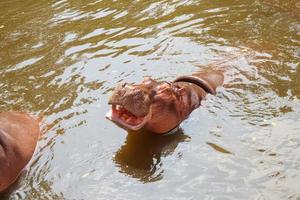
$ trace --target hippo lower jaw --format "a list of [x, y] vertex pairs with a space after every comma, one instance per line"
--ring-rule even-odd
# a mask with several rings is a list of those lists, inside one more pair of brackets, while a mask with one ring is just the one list
[[119, 105], [112, 105], [112, 109], [106, 114], [106, 118], [107, 118], [112, 121], [126, 129], [136, 131], [142, 128], [148, 121], [150, 117], [150, 113], [149, 112], [146, 116], [140, 117], [136, 116], [129, 111], [124, 108], [123, 106]]

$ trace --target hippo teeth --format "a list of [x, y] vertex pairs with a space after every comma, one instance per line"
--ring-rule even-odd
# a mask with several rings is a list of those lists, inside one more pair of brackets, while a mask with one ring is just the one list
[[119, 105], [117, 105], [116, 104], [115, 109], [118, 110], [124, 109], [123, 106]]
[[135, 115], [121, 105], [112, 105], [112, 109], [111, 111], [107, 113], [106, 117], [111, 120], [122, 126], [132, 130], [137, 130], [141, 128], [147, 121], [148, 117], [147, 116], [139, 117]]

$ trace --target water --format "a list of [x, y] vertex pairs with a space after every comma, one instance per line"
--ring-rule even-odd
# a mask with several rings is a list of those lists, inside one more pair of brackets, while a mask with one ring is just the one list
[[[300, 2], [295, 0], [284, 1], [274, 0], [233, 0], [211, 1], [206, 0], [124, 1], [67, 0], [55, 1], [45, 0], [35, 1], [1, 0], [0, 5], [1, 10], [0, 21], [0, 111], [11, 110], [25, 110], [44, 117], [42, 128], [44, 133], [32, 160], [18, 182], [4, 198], [9, 200], [62, 199], [236, 199], [300, 199], [300, 25]], [[109, 108], [106, 101], [115, 85], [121, 81], [138, 82], [145, 76], [151, 76], [157, 79], [170, 81], [179, 75], [192, 73], [207, 68], [221, 68], [226, 71], [225, 87], [219, 89], [217, 96], [209, 96], [201, 108], [194, 111], [187, 121], [183, 122], [177, 134], [161, 137], [145, 133], [134, 134], [126, 132], [104, 118]]]

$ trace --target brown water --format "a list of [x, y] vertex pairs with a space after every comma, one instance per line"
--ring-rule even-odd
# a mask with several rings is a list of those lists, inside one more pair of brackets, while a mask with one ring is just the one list
[[[215, 1], [203, 0], [127, 1], [63, 0], [59, 1], [41, 0], [1, 0], [0, 10], [0, 111], [11, 110], [25, 110], [44, 117], [43, 129], [45, 133], [39, 142], [38, 148], [26, 171], [5, 198], [10, 200], [63, 199], [73, 200], [124, 199], [278, 199], [300, 199], [300, 2], [296, 0], [225, 0]], [[217, 96], [209, 96], [201, 108], [193, 112], [189, 119], [183, 122], [177, 134], [161, 137], [147, 133], [129, 134], [104, 118], [109, 108], [107, 101], [112, 89], [119, 81], [138, 82], [145, 76], [151, 76], [158, 79], [171, 80], [178, 75], [191, 73], [205, 68], [221, 68], [226, 70], [226, 86], [220, 89]]]

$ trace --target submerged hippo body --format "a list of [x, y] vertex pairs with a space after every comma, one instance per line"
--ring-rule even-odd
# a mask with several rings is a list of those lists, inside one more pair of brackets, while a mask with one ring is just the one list
[[39, 126], [39, 122], [35, 119], [25, 113], [14, 112], [10, 111], [11, 112], [6, 112], [0, 113], [0, 192], [3, 191], [15, 181], [22, 170], [30, 160], [34, 152], [40, 132]]
[[109, 119], [126, 129], [133, 130], [137, 130], [144, 128], [152, 132], [160, 134], [166, 133], [178, 126], [182, 121], [186, 119], [193, 110], [199, 107], [201, 102], [205, 97], [207, 93], [216, 94], [216, 88], [222, 85], [224, 79], [223, 74], [219, 71], [211, 71], [194, 74], [191, 76], [181, 76], [175, 79], [172, 83], [164, 82], [158, 82], [148, 77], [145, 78], [141, 84], [129, 84], [125, 83], [117, 86], [108, 102], [112, 105], [111, 111], [105, 116]]

